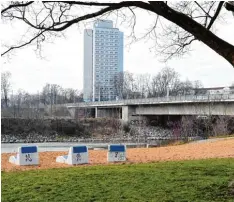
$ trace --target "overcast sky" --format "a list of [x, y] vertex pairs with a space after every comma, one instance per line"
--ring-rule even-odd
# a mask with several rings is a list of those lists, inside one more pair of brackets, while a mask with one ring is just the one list
[[[45, 44], [43, 50], [43, 54], [47, 59], [42, 59], [37, 56], [34, 51], [35, 47], [30, 46], [26, 48], [18, 50], [12, 55], [10, 59], [3, 57], [1, 61], [2, 67], [2, 71], [10, 71], [12, 74], [12, 86], [15, 93], [19, 89], [23, 89], [31, 93], [40, 91], [46, 83], [51, 83], [58, 84], [65, 88], [73, 88], [81, 90], [83, 87], [83, 31], [84, 27], [77, 28], [75, 25], [66, 31], [66, 38], [59, 38], [55, 39], [53, 44]], [[193, 51], [182, 58], [176, 58], [171, 60], [166, 64], [159, 61], [160, 58], [155, 56], [154, 52], [149, 50], [153, 42], [149, 41], [141, 41], [133, 44], [129, 47], [124, 47], [124, 71], [128, 71], [137, 74], [141, 73], [143, 74], [147, 73], [154, 75], [164, 67], [167, 66], [174, 68], [181, 75], [182, 79], [201, 80], [205, 87], [220, 86], [227, 86], [234, 82], [234, 68], [225, 60], [205, 45], [199, 42], [193, 43], [192, 47]], [[234, 16], [229, 12], [225, 14], [225, 21], [215, 23], [216, 33], [218, 36], [234, 45]], [[11, 25], [2, 25], [1, 34], [2, 41], [7, 40], [13, 42], [19, 35], [20, 31], [26, 31], [20, 23]], [[143, 32], [151, 18], [148, 14], [142, 12], [141, 18], [137, 18], [138, 29], [137, 32]], [[127, 26], [118, 25], [118, 28], [125, 33], [130, 33]], [[129, 43], [129, 40], [125, 39], [125, 45]]]

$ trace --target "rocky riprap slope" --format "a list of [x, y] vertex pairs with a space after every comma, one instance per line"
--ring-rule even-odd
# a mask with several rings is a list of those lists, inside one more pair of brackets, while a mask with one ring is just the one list
[[71, 137], [61, 136], [56, 133], [49, 134], [45, 135], [46, 134], [29, 133], [29, 134], [24, 133], [22, 134], [2, 134], [1, 137], [1, 142], [4, 143], [31, 143], [56, 142], [78, 142], [82, 140], [82, 138], [78, 137]]
[[2, 119], [2, 128], [1, 143], [22, 143], [45, 142], [113, 142], [136, 142], [150, 140], [163, 140], [174, 139], [175, 135], [172, 130], [159, 127], [151, 126], [145, 126], [129, 125], [125, 126], [120, 124], [117, 120], [99, 119], [93, 119], [85, 120], [78, 122], [74, 120], [70, 120], [38, 119]]

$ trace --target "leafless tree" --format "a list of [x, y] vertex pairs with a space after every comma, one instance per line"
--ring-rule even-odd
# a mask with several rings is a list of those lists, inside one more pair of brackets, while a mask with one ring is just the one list
[[125, 72], [118, 74], [118, 78], [115, 83], [115, 87], [118, 94], [122, 93], [120, 97], [124, 99], [145, 98], [157, 97], [162, 96], [166, 96], [168, 89], [169, 91], [169, 95], [173, 96], [184, 95], [190, 95], [194, 94], [197, 88], [202, 87], [202, 83], [199, 81], [191, 81], [187, 79], [186, 81], [182, 81], [179, 74], [173, 68], [165, 67], [158, 73], [154, 76], [147, 74], [141, 74], [135, 75], [129, 72]]
[[[202, 85], [201, 81], [197, 80], [193, 82], [194, 95], [197, 95], [199, 93], [199, 89], [202, 88], [203, 88], [203, 83]], [[203, 92], [206, 93], [205, 89]]]
[[52, 116], [53, 106], [56, 102], [57, 94], [58, 94], [59, 86], [55, 84], [49, 84], [47, 83], [43, 88], [42, 93], [42, 97], [41, 97], [43, 101], [44, 105], [50, 105], [50, 112]]
[[229, 132], [229, 128], [228, 128], [231, 117], [227, 116], [217, 116], [215, 124], [213, 124], [213, 128], [212, 126], [213, 130], [214, 136], [223, 135], [228, 135], [230, 131]]
[[16, 97], [17, 95], [16, 99], [17, 113], [19, 117], [20, 114], [21, 107], [23, 100], [23, 94], [24, 92], [23, 91], [19, 89], [17, 94]]
[[120, 97], [120, 99], [130, 99], [134, 97], [134, 93], [136, 90], [136, 88], [134, 76], [132, 73], [128, 72], [122, 72], [117, 75], [115, 83], [115, 88], [117, 92]]
[[140, 98], [144, 98], [148, 96], [150, 89], [150, 75], [145, 74], [141, 74], [135, 75], [129, 72], [119, 72], [121, 73], [117, 73], [114, 86], [117, 94], [117, 97], [120, 99], [125, 99]]
[[119, 72], [115, 74], [114, 79], [114, 87], [117, 97], [117, 99], [123, 99], [123, 95], [124, 83], [124, 72]]
[[140, 75], [136, 75], [135, 79], [136, 87], [136, 91], [139, 92], [140, 96], [140, 98], [146, 98], [148, 95], [148, 84], [147, 86], [150, 76], [149, 74], [138, 74]]
[[[166, 60], [175, 56], [179, 56], [190, 50], [190, 45], [195, 41], [199, 41], [205, 44], [221, 56], [234, 67], [234, 46], [215, 35], [211, 29], [219, 17], [222, 9], [226, 7], [226, 11], [234, 12], [234, 7], [233, 2], [216, 1], [190, 2], [183, 1], [175, 2], [151, 1], [145, 2], [141, 1], [103, 2], [77, 1], [59, 1], [35, 2], [31, 1], [23, 2], [11, 2], [3, 3], [1, 12], [2, 18], [4, 22], [11, 21], [20, 21], [25, 23], [28, 27], [27, 33], [23, 38], [23, 42], [16, 44], [8, 44], [2, 54], [5, 55], [11, 51], [25, 46], [31, 44], [36, 44], [37, 50], [41, 50], [43, 42], [53, 39], [54, 36], [59, 36], [63, 35], [63, 31], [67, 29], [73, 25], [88, 22], [97, 18], [105, 19], [112, 15], [126, 22], [131, 28], [131, 36], [134, 42], [144, 38], [154, 38], [157, 52], [164, 55]], [[138, 16], [137, 13], [138, 10], [143, 10], [149, 13], [155, 19], [151, 26], [143, 36], [136, 36], [135, 31]], [[92, 6], [94, 12], [89, 12]]]
[[169, 95], [171, 93], [176, 94], [177, 90], [178, 91], [180, 83], [179, 75], [174, 69], [169, 67], [164, 67], [157, 75], [152, 78], [152, 82], [153, 96], [161, 96], [159, 97], [165, 96], [167, 95], [167, 91], [169, 91]]
[[11, 87], [10, 79], [11, 77], [11, 73], [9, 72], [2, 72], [1, 75], [1, 94], [2, 100], [3, 100], [6, 107], [8, 107], [9, 96]]
[[70, 88], [66, 88], [65, 90], [64, 88], [65, 96], [66, 103], [72, 103], [76, 102], [81, 101], [82, 97], [81, 99], [82, 95], [81, 95], [82, 93], [77, 90]]
[[47, 83], [43, 88], [42, 93], [42, 97], [40, 97], [44, 100], [42, 101], [46, 104], [50, 104], [53, 105], [57, 103], [57, 99], [59, 94], [60, 94], [61, 90], [61, 87], [59, 85], [55, 84], [51, 84]]
[[147, 97], [148, 98], [152, 96], [152, 90], [151, 86], [152, 80], [152, 76], [149, 74], [145, 74], [145, 78], [146, 76], [145, 80], [145, 84]]
[[52, 98], [52, 102], [53, 104], [57, 104], [57, 98], [60, 93], [61, 89], [61, 87], [59, 85], [55, 84], [51, 84], [51, 90]]
[[29, 109], [31, 105], [31, 101], [29, 93], [28, 93], [21, 89], [19, 89], [15, 96], [16, 99], [15, 104], [16, 102], [17, 111], [17, 115], [18, 117], [22, 117], [23, 115], [24, 109]]
[[177, 90], [176, 95], [180, 94], [181, 95], [189, 95], [193, 94], [193, 83], [189, 80], [188, 79], [185, 81], [180, 83]]
[[41, 95], [41, 100], [44, 105], [48, 105], [50, 102], [50, 95], [49, 97], [50, 93], [50, 86], [51, 85], [47, 84], [43, 87]]

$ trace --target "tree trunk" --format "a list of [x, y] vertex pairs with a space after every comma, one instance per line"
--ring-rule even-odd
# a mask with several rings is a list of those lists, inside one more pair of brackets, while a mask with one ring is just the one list
[[5, 94], [4, 98], [5, 102], [6, 108], [8, 108], [8, 97], [6, 93]]

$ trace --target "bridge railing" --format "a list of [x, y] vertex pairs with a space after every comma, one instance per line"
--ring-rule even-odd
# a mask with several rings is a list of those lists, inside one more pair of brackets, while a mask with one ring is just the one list
[[[151, 103], [169, 102], [180, 101], [202, 101], [200, 100], [209, 101], [214, 101], [234, 99], [234, 94], [233, 96], [229, 95], [217, 94], [213, 94], [215, 95], [191, 96], [174, 96], [164, 97], [150, 98], [136, 99], [122, 100], [125, 104], [144, 103], [148, 104]], [[115, 100], [114, 102], [116, 102]]]
[[208, 101], [213, 101], [230, 100], [234, 100], [234, 94], [211, 94], [207, 95], [186, 95], [176, 96], [160, 97], [152, 98], [132, 99], [123, 100], [111, 101], [103, 101], [93, 102], [73, 103], [68, 103], [64, 105], [68, 107], [70, 106], [73, 107], [73, 106], [80, 107], [96, 106], [119, 105], [130, 105], [135, 104], [133, 105], [140, 104], [148, 104], [153, 103], [151, 104], [160, 103], [167, 103], [172, 102], [170, 103], [177, 102], [189, 102]]

